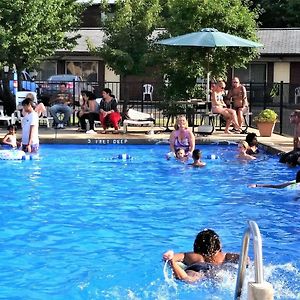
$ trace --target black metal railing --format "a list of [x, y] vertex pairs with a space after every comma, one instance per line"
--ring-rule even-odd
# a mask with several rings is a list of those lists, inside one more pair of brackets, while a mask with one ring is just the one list
[[[172, 125], [174, 121], [174, 116], [161, 109], [164, 100], [161, 95], [162, 83], [160, 82], [129, 81], [125, 82], [112, 82], [107, 81], [103, 82], [80, 82], [82, 83], [73, 82], [73, 89], [72, 94], [77, 104], [79, 92], [75, 88], [79, 86], [87, 86], [93, 89], [97, 97], [101, 98], [101, 92], [103, 88], [110, 88], [118, 100], [120, 112], [124, 112], [124, 105], [126, 105], [126, 110], [133, 108], [140, 111], [152, 114], [155, 119], [158, 126], [163, 126]], [[256, 127], [252, 120], [262, 109], [269, 108], [275, 110], [278, 115], [278, 122], [275, 127], [275, 133], [282, 134], [292, 135], [293, 133], [289, 121], [289, 115], [295, 109], [300, 109], [300, 96], [295, 95], [296, 88], [300, 86], [300, 84], [290, 84], [279, 82], [270, 84], [266, 82], [259, 83], [249, 82], [244, 84], [246, 88], [252, 114], [250, 118], [250, 126]], [[188, 115], [190, 122], [192, 119], [195, 125], [200, 125], [201, 109], [190, 105], [182, 105], [182, 111]], [[143, 95], [143, 85], [147, 83], [153, 85], [152, 101], [149, 95]], [[49, 82], [43, 81], [38, 81], [40, 89], [39, 94], [43, 102], [43, 88], [49, 86]], [[191, 113], [195, 116], [190, 117]]]

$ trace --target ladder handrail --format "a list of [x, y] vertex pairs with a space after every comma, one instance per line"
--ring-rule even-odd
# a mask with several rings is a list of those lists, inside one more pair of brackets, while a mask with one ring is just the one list
[[258, 226], [255, 221], [248, 221], [248, 226], [244, 232], [243, 240], [242, 243], [242, 247], [240, 255], [238, 273], [236, 284], [235, 295], [234, 299], [240, 299], [243, 284], [245, 276], [245, 272], [248, 259], [248, 252], [250, 236], [251, 234], [253, 238], [254, 254], [255, 280], [256, 283], [264, 283], [263, 270], [262, 245], [262, 241], [260, 231]]

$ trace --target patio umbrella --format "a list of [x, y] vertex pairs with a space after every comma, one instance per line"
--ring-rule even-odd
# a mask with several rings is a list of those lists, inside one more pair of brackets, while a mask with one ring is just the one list
[[[158, 44], [172, 46], [178, 46], [201, 47], [211, 48], [222, 47], [245, 47], [254, 48], [263, 47], [263, 44], [262, 44], [246, 39], [233, 35], [218, 31], [217, 29], [211, 28], [204, 28], [197, 32], [190, 33], [166, 39], [160, 40], [156, 42]], [[208, 64], [207, 76], [207, 98], [209, 98], [209, 80], [210, 74]], [[209, 52], [208, 54], [208, 63], [209, 65]]]

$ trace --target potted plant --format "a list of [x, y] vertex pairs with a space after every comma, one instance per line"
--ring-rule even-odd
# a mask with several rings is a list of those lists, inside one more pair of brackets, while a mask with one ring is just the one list
[[265, 137], [269, 137], [272, 135], [278, 116], [276, 112], [270, 109], [265, 109], [259, 113], [254, 119], [254, 123], [255, 122], [260, 133], [260, 136]]

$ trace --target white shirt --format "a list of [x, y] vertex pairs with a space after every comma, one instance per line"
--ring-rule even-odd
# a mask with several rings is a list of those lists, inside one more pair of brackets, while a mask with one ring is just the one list
[[38, 114], [34, 111], [32, 111], [32, 112], [25, 115], [22, 120], [22, 144], [27, 145], [29, 144], [29, 138], [30, 130], [31, 126], [33, 126], [32, 130], [31, 137], [32, 144], [39, 144], [38, 130], [39, 122]]

